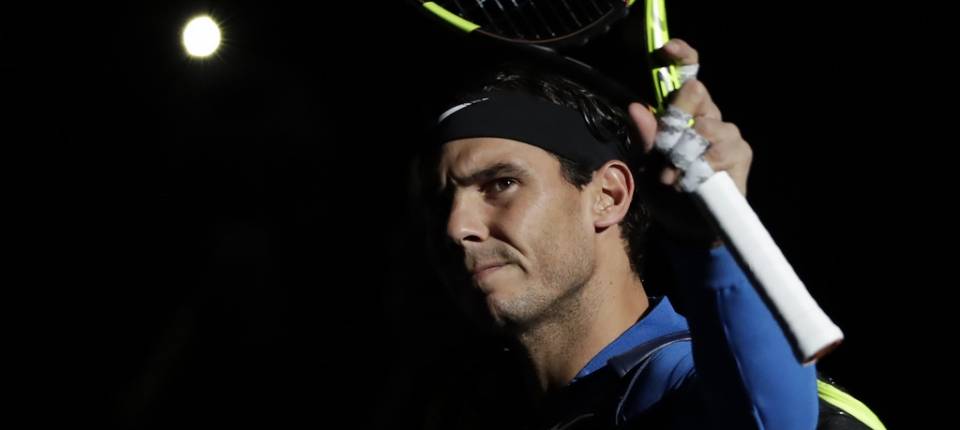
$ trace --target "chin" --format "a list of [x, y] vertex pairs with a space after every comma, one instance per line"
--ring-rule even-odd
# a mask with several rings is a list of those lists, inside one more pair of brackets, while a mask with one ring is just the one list
[[511, 301], [516, 300], [501, 292], [492, 292], [485, 296], [485, 309], [490, 318], [492, 323], [499, 328], [503, 328], [511, 324], [517, 320], [516, 309], [516, 304]]
[[528, 306], [528, 304], [520, 303], [515, 296], [508, 298], [503, 296], [489, 295], [487, 297], [486, 308], [493, 323], [500, 329], [507, 329], [525, 326], [531, 321], [535, 319], [536, 311]]

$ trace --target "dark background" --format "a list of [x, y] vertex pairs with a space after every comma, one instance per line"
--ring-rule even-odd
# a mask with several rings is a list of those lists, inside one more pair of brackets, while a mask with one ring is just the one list
[[[425, 102], [475, 60], [458, 34], [437, 28], [402, 2], [349, 2], [335, 6], [322, 2], [170, 1], [110, 6], [79, 6], [11, 15], [4, 30], [8, 133], [3, 138], [9, 148], [18, 241], [11, 263], [27, 275], [18, 282], [38, 306], [23, 320], [27, 343], [53, 349], [36, 361], [46, 382], [31, 385], [46, 411], [126, 427], [328, 424], [345, 418], [358, 428], [415, 426], [437, 370], [469, 351], [470, 334], [440, 294], [420, 253], [418, 232], [408, 223], [406, 173], [415, 148], [423, 140], [422, 121], [432, 115]], [[904, 427], [912, 413], [898, 384], [916, 370], [905, 360], [926, 337], [924, 304], [916, 298], [935, 282], [919, 243], [937, 237], [938, 211], [921, 208], [920, 201], [943, 172], [920, 163], [937, 153], [912, 156], [906, 149], [923, 120], [908, 115], [923, 106], [899, 71], [910, 46], [885, 17], [853, 4], [824, 11], [791, 5], [670, 0], [671, 31], [700, 49], [703, 79], [728, 120], [737, 124], [756, 152], [749, 199], [815, 297], [847, 334], [847, 342], [819, 365], [872, 408], [891, 428]], [[215, 59], [188, 60], [179, 43], [181, 25], [197, 13], [209, 13], [221, 22], [226, 43]]]

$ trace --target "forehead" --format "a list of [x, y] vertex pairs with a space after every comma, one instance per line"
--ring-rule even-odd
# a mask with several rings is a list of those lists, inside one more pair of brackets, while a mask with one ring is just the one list
[[538, 147], [514, 140], [501, 138], [480, 137], [460, 139], [445, 143], [441, 150], [438, 168], [443, 181], [450, 177], [459, 178], [468, 176], [476, 171], [498, 164], [511, 164], [539, 175], [545, 174], [550, 168], [559, 173], [559, 161], [550, 153]]

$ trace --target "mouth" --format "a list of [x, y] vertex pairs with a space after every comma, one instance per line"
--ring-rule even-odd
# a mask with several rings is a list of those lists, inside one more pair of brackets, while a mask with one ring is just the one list
[[499, 270], [508, 265], [508, 263], [500, 263], [494, 264], [486, 265], [479, 267], [473, 271], [473, 278], [474, 282], [479, 282], [489, 276], [493, 273]]

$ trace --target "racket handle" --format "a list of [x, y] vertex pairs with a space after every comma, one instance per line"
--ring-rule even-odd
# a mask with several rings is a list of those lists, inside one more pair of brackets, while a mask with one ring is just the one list
[[721, 171], [714, 174], [694, 190], [695, 197], [720, 231], [724, 240], [738, 258], [742, 267], [753, 280], [758, 292], [767, 298], [774, 314], [779, 318], [800, 362], [806, 365], [811, 364], [838, 345], [843, 339], [843, 334], [814, 300], [785, 257], [731, 178], [726, 172]]

